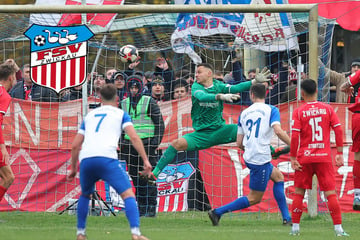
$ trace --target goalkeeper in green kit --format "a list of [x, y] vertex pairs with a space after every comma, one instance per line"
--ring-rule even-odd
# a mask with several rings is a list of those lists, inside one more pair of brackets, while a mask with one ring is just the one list
[[226, 124], [222, 116], [223, 110], [223, 102], [232, 102], [241, 98], [236, 93], [249, 90], [252, 83], [260, 83], [267, 82], [271, 72], [265, 67], [261, 72], [257, 71], [255, 79], [235, 85], [230, 85], [217, 80], [213, 78], [213, 68], [209, 63], [198, 64], [195, 76], [196, 80], [191, 89], [192, 103], [191, 115], [193, 127], [195, 131], [173, 141], [163, 154], [150, 176], [142, 176], [148, 178], [149, 182], [154, 182], [163, 169], [174, 159], [178, 151], [189, 151], [206, 149], [216, 145], [230, 143], [236, 141], [237, 133], [237, 124]]

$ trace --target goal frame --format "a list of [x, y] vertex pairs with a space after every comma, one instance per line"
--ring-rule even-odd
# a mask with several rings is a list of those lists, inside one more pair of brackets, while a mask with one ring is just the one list
[[[157, 4], [155, 5], [147, 4], [143, 4], [141, 5], [58, 5], [53, 5], [49, 6], [41, 5], [0, 5], [0, 13], [26, 14], [35, 13], [117, 13], [121, 14], [132, 13], [138, 14], [142, 13], [146, 14], [153, 13], [223, 13], [235, 12], [250, 13], [256, 12], [258, 13], [295, 12], [306, 12], [310, 14], [308, 19], [309, 25], [309, 77], [317, 82], [318, 76], [318, 4], [283, 4], [275, 5], [263, 4], [249, 5], [245, 4], [233, 5], [174, 5]], [[316, 177], [314, 177], [313, 188], [309, 193], [308, 213], [310, 217], [317, 217], [317, 184]]]

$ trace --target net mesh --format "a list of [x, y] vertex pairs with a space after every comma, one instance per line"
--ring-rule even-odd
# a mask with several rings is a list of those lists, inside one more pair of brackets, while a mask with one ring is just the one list
[[[6, 143], [11, 154], [11, 165], [17, 178], [0, 205], [0, 210], [61, 211], [79, 196], [80, 190], [78, 182], [66, 182], [66, 174], [70, 165], [70, 157], [71, 143], [82, 118], [82, 99], [63, 103], [62, 98], [70, 90], [66, 90], [61, 93], [56, 101], [48, 102], [27, 101], [14, 99], [5, 118], [5, 135]], [[98, 74], [106, 78], [106, 72], [111, 69], [122, 71], [129, 70], [129, 64], [120, 61], [118, 52], [121, 47], [128, 44], [135, 45], [141, 58], [131, 73], [138, 71], [153, 73], [157, 71], [167, 72], [170, 81], [166, 88], [169, 98], [158, 102], [165, 124], [165, 133], [157, 157], [167, 148], [172, 141], [192, 131], [190, 114], [191, 110], [191, 100], [188, 95], [180, 100], [173, 100], [175, 78], [182, 78], [190, 85], [194, 78], [195, 66], [188, 55], [174, 52], [171, 43], [171, 39], [178, 14], [168, 14], [117, 14], [107, 27], [88, 25], [95, 35], [88, 43], [88, 70], [93, 69]], [[248, 193], [249, 171], [243, 162], [241, 152], [235, 148], [235, 143], [215, 147], [205, 150], [179, 153], [174, 161], [165, 171], [157, 186], [157, 210], [166, 212], [194, 210], [206, 210], [226, 203]], [[194, 50], [204, 62], [211, 63], [216, 70], [217, 78], [226, 81], [232, 81], [239, 75], [246, 80], [249, 76], [249, 69], [267, 66], [272, 72], [273, 89], [269, 91], [267, 102], [280, 106], [282, 125], [289, 133], [291, 112], [296, 105], [296, 95], [285, 87], [308, 74], [309, 51], [308, 13], [290, 13], [294, 26], [294, 32], [287, 37], [298, 39], [299, 50], [275, 50], [268, 52], [251, 50], [251, 46], [238, 44], [234, 36], [218, 33], [207, 36], [191, 35], [191, 43]], [[30, 42], [23, 34], [29, 26], [30, 14], [0, 14], [0, 62], [13, 57], [20, 67], [30, 62]], [[332, 33], [334, 22], [320, 18], [319, 23], [319, 60], [327, 67], [330, 62]], [[286, 156], [275, 163], [285, 175], [285, 184], [288, 203], [291, 203], [291, 195], [293, 191], [292, 172]], [[224, 117], [227, 123], [236, 123], [239, 113], [248, 103], [243, 94], [241, 100], [235, 104], [225, 106]], [[251, 212], [278, 212], [271, 190], [265, 194], [263, 203], [247, 210]], [[121, 209], [123, 203], [115, 203], [116, 194], [110, 191], [105, 183], [101, 182], [96, 187], [102, 199]], [[328, 75], [320, 73], [319, 80], [321, 87], [320, 99], [329, 102], [329, 85]], [[273, 145], [278, 146], [284, 144], [274, 138]], [[89, 104], [100, 101], [95, 98], [89, 98]], [[163, 69], [163, 59], [166, 59], [168, 69]], [[49, 22], [58, 18], [50, 15]], [[300, 63], [304, 65], [303, 69], [297, 68]], [[70, 15], [70, 20], [74, 20], [75, 16]], [[273, 188], [271, 183], [268, 188]]]

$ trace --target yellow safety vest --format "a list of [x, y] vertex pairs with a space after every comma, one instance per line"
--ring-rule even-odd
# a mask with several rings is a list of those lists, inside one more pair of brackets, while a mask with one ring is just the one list
[[[128, 113], [132, 120], [136, 132], [141, 139], [153, 137], [154, 135], [155, 126], [151, 118], [147, 115], [149, 105], [150, 103], [151, 97], [147, 96], [142, 96], [137, 104], [136, 108], [136, 112], [135, 110], [131, 108], [131, 113], [129, 113], [130, 99], [129, 97], [121, 101], [122, 110]], [[129, 137], [126, 133], [124, 138], [129, 140]]]

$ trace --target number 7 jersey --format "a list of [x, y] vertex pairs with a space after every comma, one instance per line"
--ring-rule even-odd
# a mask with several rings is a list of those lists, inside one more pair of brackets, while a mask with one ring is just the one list
[[292, 131], [296, 131], [300, 132], [300, 144], [297, 154], [297, 158], [300, 163], [327, 162], [331, 162], [330, 133], [330, 128], [342, 127], [341, 126], [340, 122], [333, 108], [328, 104], [315, 101], [317, 102], [308, 102], [294, 110], [292, 119], [293, 121]]
[[131, 119], [129, 115], [122, 110], [110, 105], [106, 105], [95, 109], [88, 113], [84, 119], [77, 133], [84, 135], [84, 140], [79, 158], [81, 162], [84, 158], [95, 157], [104, 157], [116, 159], [118, 158], [116, 150], [118, 146], [119, 139], [121, 136], [122, 130], [127, 126], [132, 125]]

